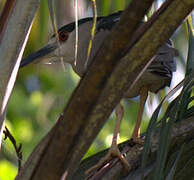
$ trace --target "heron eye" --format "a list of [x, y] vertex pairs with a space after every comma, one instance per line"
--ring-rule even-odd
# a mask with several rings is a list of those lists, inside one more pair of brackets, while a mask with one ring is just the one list
[[62, 32], [59, 32], [59, 40], [62, 41], [66, 41], [68, 38], [68, 32], [64, 31], [60, 31]]

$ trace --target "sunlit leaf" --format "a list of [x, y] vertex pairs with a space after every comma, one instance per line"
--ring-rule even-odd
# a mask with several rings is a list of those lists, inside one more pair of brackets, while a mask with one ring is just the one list
[[17, 169], [14, 165], [9, 162], [5, 160], [1, 161], [0, 162], [0, 179], [3, 180], [10, 180], [14, 179], [17, 173]]

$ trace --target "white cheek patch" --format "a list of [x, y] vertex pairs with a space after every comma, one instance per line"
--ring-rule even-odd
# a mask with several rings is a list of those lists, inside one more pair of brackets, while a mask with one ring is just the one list
[[60, 43], [60, 47], [57, 47], [57, 48], [53, 53], [55, 57], [55, 61], [59, 61], [59, 62], [61, 61], [61, 57], [62, 57], [64, 62], [71, 63], [74, 61], [74, 50], [75, 44], [74, 46], [74, 42], [73, 40], [72, 42], [70, 37], [67, 41], [63, 42]]

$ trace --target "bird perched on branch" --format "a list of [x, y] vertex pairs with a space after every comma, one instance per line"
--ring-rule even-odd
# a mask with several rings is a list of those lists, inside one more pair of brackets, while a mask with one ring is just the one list
[[[75, 57], [75, 38], [76, 34], [75, 27], [75, 22], [68, 24], [64, 26], [58, 30], [58, 34], [60, 45], [60, 51], [58, 46], [57, 41], [56, 35], [53, 35], [47, 45], [35, 53], [30, 55], [22, 60], [20, 67], [25, 66], [32, 62], [36, 62], [45, 60], [53, 62], [56, 61], [60, 62], [60, 58], [62, 56], [65, 63], [71, 64], [73, 69], [79, 76], [83, 76], [87, 68], [94, 56], [97, 52], [104, 40], [116, 23], [120, 20], [120, 16], [122, 12], [118, 12], [105, 17], [98, 17], [97, 19], [96, 30], [92, 45], [91, 53], [89, 59], [87, 58], [88, 51], [88, 44], [91, 38], [91, 29], [93, 21], [92, 17], [81, 19], [78, 22], [78, 34], [79, 34], [77, 59], [76, 64], [74, 63]], [[159, 48], [152, 62], [145, 71], [136, 83], [133, 88], [129, 90], [125, 93], [124, 98], [131, 98], [140, 95], [140, 104], [138, 113], [137, 117], [137, 121], [133, 132], [132, 137], [135, 142], [139, 142], [140, 125], [142, 117], [144, 106], [148, 95], [148, 91], [156, 93], [161, 89], [165, 87], [170, 85], [172, 77], [172, 72], [176, 71], [176, 61], [175, 63], [176, 50], [172, 47], [172, 43], [169, 39], [164, 45]], [[116, 108], [117, 123], [115, 130], [111, 147], [107, 156], [98, 165], [103, 165], [104, 162], [111, 158], [111, 156], [117, 156], [126, 168], [128, 164], [119, 150], [117, 146], [117, 138], [119, 131], [120, 124], [123, 114], [123, 110], [120, 104]], [[85, 65], [87, 59], [88, 59], [87, 65]]]

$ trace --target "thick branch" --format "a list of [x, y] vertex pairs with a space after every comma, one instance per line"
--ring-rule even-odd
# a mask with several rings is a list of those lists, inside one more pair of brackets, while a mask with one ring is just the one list
[[[188, 142], [193, 141], [194, 133], [194, 117], [190, 117], [190, 118], [181, 121], [176, 124], [175, 125], [172, 130], [171, 137], [171, 145], [169, 151], [170, 152], [174, 152], [176, 151], [174, 149], [178, 150], [184, 143]], [[133, 180], [140, 179], [141, 158], [143, 150], [143, 145], [137, 145], [139, 144], [133, 145], [130, 141], [126, 141], [120, 145], [120, 150], [126, 154], [126, 158], [128, 162], [130, 165], [130, 170], [127, 176], [130, 180], [135, 179]], [[111, 180], [115, 179], [119, 179], [119, 175], [120, 177], [126, 173], [123, 168], [121, 162], [116, 158], [109, 162], [102, 168], [92, 176], [89, 178], [88, 176], [88, 180], [101, 179]], [[84, 172], [88, 169], [94, 165], [106, 154], [108, 150], [103, 151], [83, 161], [80, 166], [78, 170], [75, 174], [73, 178], [73, 180], [82, 179], [84, 179]], [[156, 131], [152, 138], [152, 143], [150, 152], [149, 157], [149, 161], [147, 162], [148, 166], [145, 170], [145, 176], [149, 175], [150, 171], [151, 172], [154, 165], [156, 156], [155, 156], [158, 149], [160, 133], [160, 131]]]
[[[26, 163], [31, 166], [34, 165], [32, 168], [24, 167], [26, 172], [27, 171], [34, 168], [34, 173], [32, 174], [23, 172], [30, 176], [23, 176], [23, 173], [21, 172], [17, 179], [31, 179], [29, 178], [38, 179], [60, 179], [63, 174], [67, 169], [71, 167], [70, 173], [72, 174], [75, 169], [75, 166], [78, 166], [80, 160], [89, 147], [89, 145], [97, 134], [96, 132], [93, 136], [88, 139], [87, 146], [82, 149], [81, 145], [74, 153], [78, 153], [79, 157], [73, 160], [77, 162], [75, 164], [72, 160], [72, 150], [77, 142], [84, 142], [83, 140], [79, 141], [79, 135], [83, 128], [87, 123], [89, 119], [90, 110], [93, 111], [93, 106], [95, 107], [97, 101], [105, 84], [104, 83], [107, 78], [107, 75], [110, 75], [116, 64], [112, 62], [119, 60], [114, 56], [120, 56], [121, 51], [126, 47], [132, 37], [133, 32], [136, 30], [139, 25], [142, 18], [151, 5], [153, 0], [147, 0], [143, 2], [138, 1], [133, 1], [130, 6], [124, 14], [123, 12], [123, 18], [121, 18], [120, 26], [118, 25], [116, 29], [112, 34], [108, 41], [105, 45], [105, 50], [101, 53], [100, 57], [96, 57], [96, 61], [99, 61], [99, 65], [103, 69], [101, 69], [100, 73], [91, 67], [93, 75], [86, 75], [84, 79], [80, 82], [69, 103], [64, 112], [63, 120], [62, 118], [53, 129], [54, 134], [51, 140], [43, 141], [44, 146], [45, 144], [44, 150], [37, 161], [35, 163], [33, 157], [29, 160], [34, 163]], [[98, 132], [106, 120], [104, 117], [103, 121], [99, 122]], [[79, 155], [80, 147], [82, 153]], [[45, 160], [49, 162], [45, 164]], [[122, 27], [122, 34], [120, 27]], [[107, 61], [106, 65], [103, 63]], [[54, 152], [58, 150], [61, 152]], [[106, 118], [109, 116], [106, 114]], [[57, 131], [60, 134], [56, 134]], [[44, 142], [50, 142], [47, 144]], [[100, 88], [100, 83], [102, 85]], [[112, 107], [111, 112], [114, 107]], [[94, 125], [97, 123], [96, 121]], [[52, 141], [52, 145], [50, 144]], [[53, 148], [55, 149], [53, 152]]]

